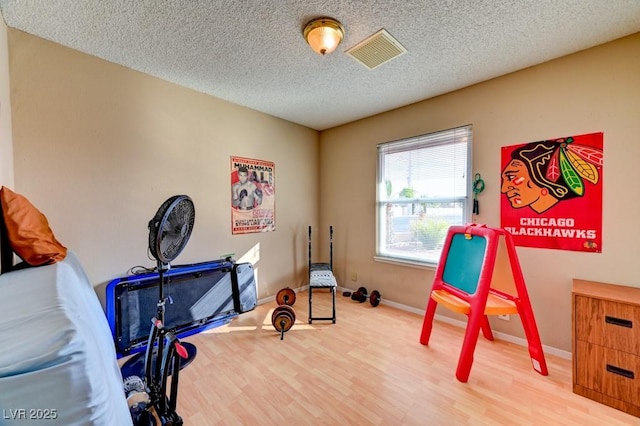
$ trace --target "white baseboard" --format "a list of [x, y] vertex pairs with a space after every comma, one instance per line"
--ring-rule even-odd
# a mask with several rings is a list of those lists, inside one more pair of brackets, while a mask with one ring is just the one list
[[[395, 302], [383, 298], [380, 303], [394, 308], [424, 316], [426, 310], [416, 308]], [[528, 343], [526, 339], [514, 336], [504, 333], [496, 331], [493, 331], [494, 337], [501, 340], [516, 344], [520, 346], [527, 347]], [[572, 360], [572, 353], [567, 351], [545, 345], [543, 345], [544, 352], [565, 359]], [[466, 322], [441, 315], [436, 314], [435, 319], [448, 324], [462, 328], [466, 328]], [[259, 305], [276, 300], [274, 295], [269, 297], [258, 300]], [[353, 292], [354, 290], [338, 286], [337, 291], [339, 294], [345, 291]], [[306, 285], [293, 290], [297, 292], [308, 290], [308, 285]]]

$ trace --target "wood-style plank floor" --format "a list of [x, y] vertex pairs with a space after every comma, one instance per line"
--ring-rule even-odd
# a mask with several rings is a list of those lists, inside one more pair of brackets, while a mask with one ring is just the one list
[[[271, 324], [271, 314], [277, 303], [270, 302], [240, 316], [227, 325], [185, 338], [197, 346], [198, 353], [194, 361], [181, 372], [179, 377], [178, 412], [187, 426], [210, 425], [577, 425], [640, 425], [640, 419], [572, 393], [571, 361], [546, 354], [549, 376], [542, 376], [533, 370], [526, 348], [499, 340], [491, 342], [480, 337], [475, 353], [475, 358], [468, 383], [457, 382], [455, 372], [464, 329], [436, 321], [428, 347], [419, 343], [422, 316], [383, 305], [374, 308], [368, 303], [360, 304], [338, 294], [337, 299], [337, 323], [318, 321], [308, 325], [308, 292], [300, 292], [294, 307], [298, 321], [282, 340]], [[330, 314], [330, 293], [314, 292], [314, 315]]]

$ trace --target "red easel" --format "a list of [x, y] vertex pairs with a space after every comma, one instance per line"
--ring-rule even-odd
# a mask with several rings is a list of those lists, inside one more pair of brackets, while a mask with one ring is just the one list
[[[529, 352], [534, 370], [543, 375], [548, 375], [544, 354], [523, 276], [511, 234], [502, 229], [474, 225], [465, 226], [453, 226], [449, 228], [435, 276], [425, 314], [420, 340], [423, 345], [428, 345], [437, 304], [441, 304], [451, 310], [469, 316], [456, 373], [457, 380], [467, 382], [473, 360], [473, 356], [480, 329], [487, 340], [494, 340], [487, 315], [519, 314], [528, 343]], [[501, 275], [502, 268], [494, 268], [496, 262], [506, 264], [504, 253], [506, 247], [511, 275]]]

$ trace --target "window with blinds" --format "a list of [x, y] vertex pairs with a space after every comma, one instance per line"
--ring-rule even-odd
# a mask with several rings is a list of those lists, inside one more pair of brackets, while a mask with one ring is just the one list
[[471, 166], [472, 127], [470, 125], [378, 145], [377, 204], [377, 257], [381, 260], [391, 260], [435, 266], [438, 262], [448, 226], [469, 223], [471, 218]]

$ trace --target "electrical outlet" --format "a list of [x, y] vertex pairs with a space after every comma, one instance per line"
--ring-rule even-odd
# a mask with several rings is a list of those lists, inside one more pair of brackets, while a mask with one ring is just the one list
[[351, 275], [351, 280], [355, 282], [356, 280], [357, 282], [357, 274], [356, 272], [352, 272]]
[[505, 315], [498, 315], [498, 318], [505, 321], [510, 321], [510, 316], [507, 314], [503, 314]]

